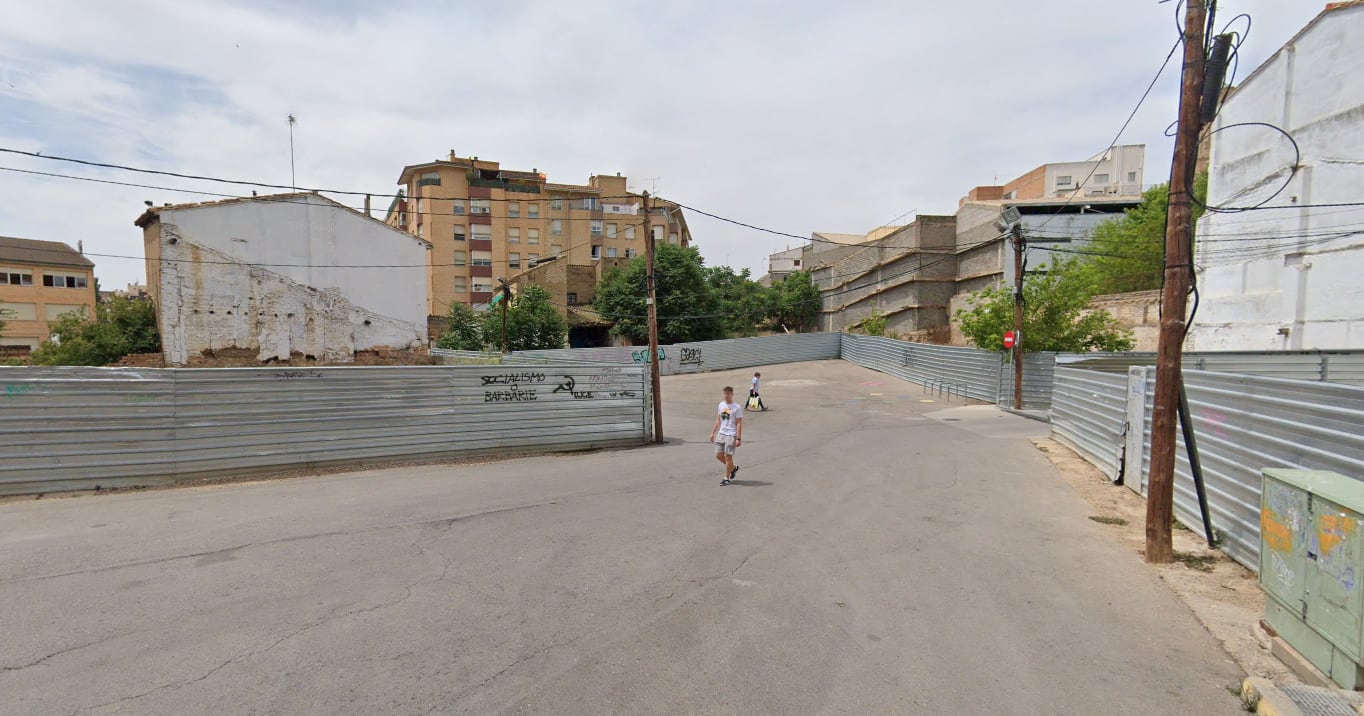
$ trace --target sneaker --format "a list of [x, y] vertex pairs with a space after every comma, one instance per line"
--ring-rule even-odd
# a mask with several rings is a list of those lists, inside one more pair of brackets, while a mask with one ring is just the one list
[[737, 473], [739, 471], [740, 467], [736, 465], [732, 469], [729, 474], [729, 480], [732, 481]]
[[720, 483], [723, 486], [729, 485], [731, 480], [727, 479], [722, 479]]

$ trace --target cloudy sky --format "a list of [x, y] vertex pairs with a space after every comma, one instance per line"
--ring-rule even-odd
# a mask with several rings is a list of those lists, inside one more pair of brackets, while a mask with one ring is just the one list
[[[0, 146], [125, 165], [289, 185], [288, 113], [298, 115], [295, 139], [299, 186], [392, 194], [401, 166], [457, 152], [501, 161], [506, 168], [546, 171], [552, 181], [583, 183], [591, 173], [626, 173], [635, 190], [648, 189], [695, 207], [800, 235], [816, 230], [862, 232], [911, 210], [950, 214], [970, 187], [1009, 179], [1045, 162], [1082, 160], [1106, 147], [1176, 40], [1175, 3], [1152, 0], [976, 0], [967, 4], [905, 0], [841, 2], [428, 2], [142, 0], [8, 3], [0, 30]], [[0, 234], [84, 244], [87, 252], [141, 256], [140, 232], [131, 224], [144, 204], [200, 200], [198, 195], [0, 171]], [[1250, 12], [1255, 24], [1239, 58], [1243, 77], [1314, 16], [1325, 3], [1312, 0], [1222, 0], [1219, 18]], [[689, 225], [708, 262], [764, 271], [766, 254], [798, 243], [691, 215]], [[1121, 141], [1147, 144], [1147, 178], [1167, 175], [1172, 143], [1162, 133], [1174, 118], [1178, 78], [1177, 56]], [[243, 193], [242, 187], [155, 177], [0, 154], [0, 167], [223, 193]], [[105, 289], [143, 279], [142, 261], [94, 256]]]

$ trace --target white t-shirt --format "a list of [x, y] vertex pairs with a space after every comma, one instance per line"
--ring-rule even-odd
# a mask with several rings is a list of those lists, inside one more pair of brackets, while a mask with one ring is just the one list
[[755, 393], [759, 392], [760, 377], [754, 376], [752, 380], [751, 387], [752, 391]]
[[742, 409], [738, 403], [726, 403], [722, 401], [718, 405], [717, 413], [720, 417], [720, 426], [718, 434], [722, 436], [733, 436], [737, 435], [737, 421], [743, 418]]

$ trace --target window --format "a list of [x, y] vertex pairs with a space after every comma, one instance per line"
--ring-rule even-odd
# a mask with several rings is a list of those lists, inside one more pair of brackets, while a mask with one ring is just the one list
[[539, 259], [539, 255], [535, 253], [530, 253], [527, 257], [528, 265], [532, 267], [538, 263]]
[[582, 198], [579, 205], [582, 210], [596, 210], [600, 209], [600, 204], [598, 199], [594, 197]]
[[796, 258], [793, 262], [794, 267], [796, 268], [800, 268], [801, 266], [801, 260]]
[[510, 227], [508, 230], [508, 243], [520, 243], [520, 229], [515, 227]]
[[656, 242], [661, 240], [663, 230], [661, 226], [651, 226], [651, 238]]
[[488, 199], [470, 199], [470, 214], [478, 214], [487, 215], [491, 214], [491, 201]]
[[461, 199], [454, 199], [452, 203], [452, 213], [455, 215], [464, 215], [466, 212], [465, 200]]
[[507, 205], [507, 212], [508, 218], [520, 218], [520, 201], [510, 201]]
[[1096, 174], [1094, 177], [1094, 182], [1097, 184], [1107, 184], [1109, 181], [1109, 174]]
[[472, 238], [475, 240], [491, 241], [492, 237], [492, 227], [489, 225], [474, 225]]
[[490, 278], [482, 277], [477, 277], [473, 279], [473, 291], [476, 293], [491, 293], [493, 289], [492, 281]]
[[[22, 272], [15, 270], [0, 272], [0, 284], [27, 286], [33, 286], [33, 278], [31, 272]], [[47, 285], [45, 280], [44, 285]]]
[[617, 258], [617, 249], [614, 247], [608, 247], [606, 253], [607, 258]]
[[418, 186], [426, 186], [430, 185], [439, 186], [441, 183], [440, 177], [438, 172], [433, 171], [421, 174], [417, 183]]
[[679, 236], [677, 232], [670, 232], [668, 238], [669, 244], [679, 244]]
[[1127, 183], [1135, 183], [1137, 180], [1137, 172], [1127, 172]]
[[490, 267], [492, 264], [492, 256], [490, 251], [472, 251], [472, 265], [480, 267]]
[[420, 217], [424, 212], [424, 198], [418, 198], [417, 203], [417, 208], [416, 212], [418, 216], [418, 221], [420, 221]]
[[466, 227], [463, 225], [455, 225], [453, 229], [453, 239], [456, 241], [466, 241]]
[[529, 228], [527, 231], [527, 242], [530, 244], [539, 244], [539, 228]]
[[519, 268], [521, 264], [521, 257], [520, 253], [508, 253], [508, 263], [510, 268]]
[[551, 223], [551, 234], [556, 235], [561, 235], [563, 232], [563, 227], [562, 220], [558, 219], [554, 219]]
[[527, 216], [530, 218], [539, 218], [540, 214], [540, 206], [538, 202], [527, 202]]
[[550, 245], [551, 255], [556, 256], [561, 255], [563, 250], [561, 244], [555, 243]]
[[593, 220], [591, 223], [591, 236], [595, 237], [599, 237], [603, 235], [603, 222], [599, 220]]
[[561, 211], [563, 207], [562, 206], [562, 198], [553, 198], [550, 202], [550, 206], [551, 210], [556, 211]]
[[631, 240], [635, 239], [635, 225], [626, 225], [624, 236], [626, 240]]
[[612, 238], [616, 238], [618, 234], [618, 224], [612, 223], [606, 224], [606, 233], [607, 237]]
[[578, 305], [578, 297], [576, 292], [567, 292], [567, 301], [568, 305]]
[[[43, 278], [43, 286], [48, 287], [73, 288], [87, 288], [88, 285], [86, 276], [44, 273]], [[31, 275], [29, 284], [18, 284], [21, 285], [31, 285]]]
[[634, 258], [637, 254], [635, 250], [628, 247], [625, 251], [625, 258]]
[[598, 245], [591, 246], [591, 257], [593, 260], [597, 260], [601, 258], [601, 249], [602, 247]]
[[1069, 186], [1072, 182], [1072, 177], [1068, 175], [1058, 176], [1056, 180], [1057, 186]]
[[467, 293], [468, 289], [468, 279], [465, 277], [455, 277], [454, 282], [454, 291], [457, 293]]
[[467, 253], [464, 251], [455, 251], [453, 255], [453, 265], [457, 267], [462, 267], [467, 265]]
[[419, 238], [424, 238], [424, 225], [419, 223], [416, 228], [417, 228], [416, 235]]

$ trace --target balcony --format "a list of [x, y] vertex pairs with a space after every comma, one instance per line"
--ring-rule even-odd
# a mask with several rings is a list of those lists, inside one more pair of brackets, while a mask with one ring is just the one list
[[469, 275], [472, 277], [480, 277], [491, 278], [493, 275], [493, 269], [491, 265], [487, 266], [471, 265], [469, 268]]
[[476, 236], [469, 240], [469, 247], [471, 251], [492, 251], [492, 242], [491, 238], [483, 238]]
[[493, 296], [493, 291], [474, 291], [469, 294], [471, 303], [476, 305], [479, 304], [489, 304]]
[[441, 186], [441, 179], [438, 177], [431, 177], [429, 178], [422, 178], [417, 181], [417, 187], [428, 186]]

